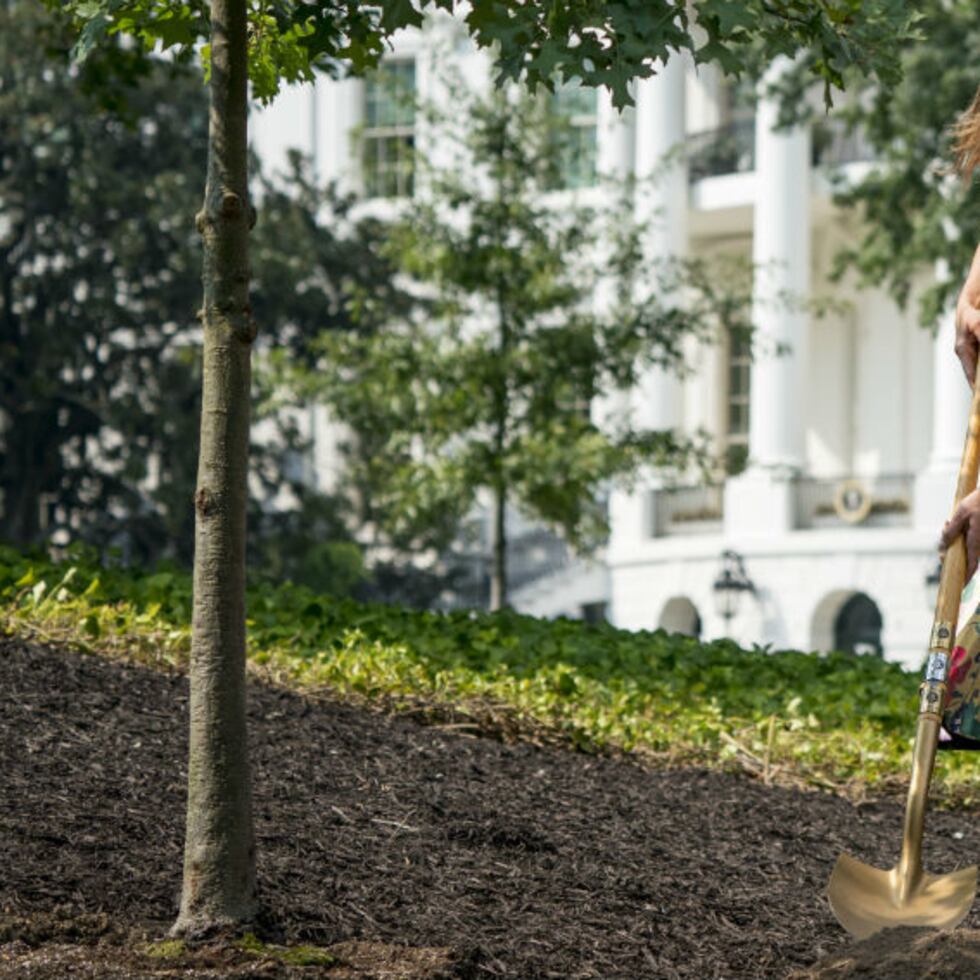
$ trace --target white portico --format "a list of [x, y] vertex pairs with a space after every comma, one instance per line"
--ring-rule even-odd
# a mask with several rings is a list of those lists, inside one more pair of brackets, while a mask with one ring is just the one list
[[[747, 368], [722, 349], [703, 351], [696, 377], [685, 380], [678, 400], [667, 382], [650, 405], [681, 404], [681, 429], [709, 428], [720, 441], [746, 436], [746, 468], [713, 487], [667, 487], [654, 482], [628, 498], [615, 498], [609, 552], [611, 620], [626, 628], [664, 627], [780, 647], [881, 649], [888, 658], [918, 664], [930, 623], [928, 573], [935, 562], [935, 541], [951, 499], [970, 396], [952, 352], [951, 319], [943, 324], [935, 340], [881, 294], [829, 282], [829, 262], [855, 220], [835, 211], [809, 128], [776, 129], [777, 105], [762, 92], [748, 140], [744, 124], [729, 125], [736, 147], [707, 174], [693, 173], [684, 201], [687, 210], [667, 248], [709, 255], [719, 242], [753, 257], [753, 359]], [[638, 157], [643, 127], [660, 127], [660, 136], [646, 141], [658, 147], [678, 140], [676, 120], [686, 115], [680, 101], [699, 97], [689, 75], [687, 87], [662, 89], [673, 105], [645, 115], [638, 99], [636, 169], [651, 165]], [[749, 586], [726, 605], [715, 586], [726, 567], [725, 552], [735, 552]], [[820, 317], [812, 313], [808, 301], [833, 292], [843, 307]], [[868, 515], [854, 524], [839, 499], [849, 487]], [[859, 147], [843, 147], [832, 164], [860, 168]], [[743, 370], [749, 377], [747, 431], [737, 390]], [[778, 62], [770, 68], [770, 81], [788, 66]], [[677, 194], [673, 189], [663, 206], [676, 208]], [[688, 124], [684, 136], [689, 147], [697, 142]], [[699, 163], [689, 151], [691, 171]]]

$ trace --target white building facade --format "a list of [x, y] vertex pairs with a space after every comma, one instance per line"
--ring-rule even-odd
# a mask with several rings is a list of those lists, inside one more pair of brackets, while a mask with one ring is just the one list
[[[754, 337], [751, 352], [738, 342], [691, 347], [692, 373], [683, 380], [653, 372], [631, 397], [642, 418], [653, 426], [708, 433], [720, 453], [741, 462], [713, 486], [669, 485], [653, 476], [630, 494], [615, 492], [610, 503], [611, 538], [600, 560], [567, 565], [516, 590], [515, 606], [541, 615], [594, 615], [601, 606], [612, 623], [630, 629], [663, 628], [784, 648], [876, 651], [912, 666], [920, 663], [929, 631], [938, 532], [949, 510], [965, 431], [970, 394], [952, 350], [952, 314], [931, 334], [917, 324], [914, 309], [902, 311], [884, 294], [829, 279], [834, 256], [857, 229], [857, 217], [834, 208], [830, 175], [856, 178], [870, 166], [858, 143], [825, 126], [776, 130], [777, 105], [763, 94], [753, 111], [739, 108], [721, 74], [677, 56], [654, 77], [635, 84], [635, 109], [617, 114], [605, 93], [581, 90], [574, 96], [583, 156], [570, 175], [571, 193], [590, 194], [589, 174], [658, 178], [635, 201], [638, 217], [657, 217], [649, 247], [656, 255], [741, 255], [752, 260]], [[413, 192], [409, 154], [427, 136], [412, 112], [383, 104], [372, 81], [319, 79], [315, 85], [290, 90], [253, 119], [253, 138], [267, 169], [282, 169], [289, 147], [310, 155], [318, 178], [380, 201]], [[423, 31], [405, 31], [386, 62], [389, 82], [423, 100], [445, 98], [433, 66], [450, 57], [473, 87], [489, 84], [490, 65], [451, 18], [441, 18]], [[329, 434], [314, 452], [318, 468], [329, 467]], [[727, 568], [745, 588], [718, 589]], [[809, 302], [829, 299], [830, 312], [813, 313]]]

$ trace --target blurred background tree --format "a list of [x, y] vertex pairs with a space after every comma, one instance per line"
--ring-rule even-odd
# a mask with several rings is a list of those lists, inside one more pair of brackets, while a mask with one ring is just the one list
[[312, 372], [294, 372], [293, 381], [306, 397], [324, 399], [352, 433], [346, 447], [350, 479], [371, 489], [370, 495], [351, 494], [363, 504], [360, 524], [377, 528], [395, 549], [447, 548], [479, 500], [491, 516], [490, 608], [507, 604], [508, 507], [555, 530], [580, 553], [593, 550], [608, 534], [605, 498], [612, 481], [629, 481], [645, 466], [682, 468], [693, 460], [695, 447], [669, 431], [648, 429], [627, 407], [627, 393], [654, 367], [683, 372], [686, 344], [691, 338], [711, 339], [721, 326], [747, 331], [749, 304], [716, 295], [684, 266], [648, 260], [642, 246], [645, 229], [632, 220], [629, 194], [618, 194], [618, 207], [565, 198], [557, 208], [551, 193], [569, 184], [574, 133], [552, 110], [550, 99], [513, 86], [480, 98], [451, 80], [452, 117], [428, 109], [427, 141], [439, 152], [438, 164], [416, 154], [416, 183], [424, 190], [406, 203], [390, 233], [386, 253], [415, 285], [421, 303], [414, 317], [390, 316], [382, 329], [326, 332], [318, 344], [322, 356]]
[[[32, 2], [0, 7], [0, 365], [0, 537], [21, 547], [71, 539], [119, 549], [127, 560], [146, 562], [168, 557], [188, 565], [191, 559], [200, 385], [200, 327], [192, 316], [200, 298], [200, 244], [193, 217], [199, 207], [206, 152], [207, 101], [198, 70], [177, 59], [165, 60], [118, 48], [109, 55], [96, 51], [80, 66], [69, 63], [71, 37], [62, 21]], [[253, 305], [264, 326], [261, 346], [279, 345], [299, 360], [308, 356], [307, 341], [324, 330], [352, 329], [351, 298], [369, 291], [389, 310], [406, 305], [378, 245], [383, 230], [377, 222], [348, 220], [351, 203], [315, 186], [297, 158], [283, 181], [254, 180], [267, 216], [252, 235], [257, 274]], [[311, 490], [296, 462], [306, 449], [293, 415], [279, 413], [268, 422], [274, 434], [253, 444], [250, 535], [253, 568], [329, 591], [349, 592], [365, 575], [341, 499]], [[114, 100], [108, 78], [126, 76], [125, 99]], [[371, 308], [360, 305], [358, 329], [370, 327]]]

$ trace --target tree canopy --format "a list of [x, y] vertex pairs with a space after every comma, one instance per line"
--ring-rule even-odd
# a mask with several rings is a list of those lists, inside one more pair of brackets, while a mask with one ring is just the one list
[[[103, 545], [126, 538], [137, 556], [160, 555], [165, 537], [180, 539], [183, 531], [166, 516], [171, 489], [186, 494], [194, 460], [183, 451], [196, 423], [198, 378], [183, 353], [191, 335], [198, 284], [192, 202], [199, 196], [193, 180], [204, 164], [206, 113], [199, 85], [189, 84], [186, 67], [147, 62], [130, 97], [139, 125], [102, 111], [86, 89], [102, 70], [102, 59], [92, 58], [78, 77], [69, 67], [67, 32], [36, 5], [0, 7], [0, 358], [0, 487], [3, 497], [0, 536], [27, 545], [60, 528]], [[151, 490], [147, 483], [152, 458], [168, 476]]]
[[[607, 87], [619, 108], [630, 103], [629, 81], [654, 74], [671, 55], [687, 50], [698, 63], [717, 63], [727, 72], [736, 75], [762, 60], [808, 50], [810, 69], [823, 81], [828, 99], [832, 87], [842, 88], [848, 70], [875, 76], [888, 87], [898, 81], [900, 69], [894, 58], [895, 46], [915, 36], [916, 7], [907, 0], [693, 0], [576, 0], [560, 4], [504, 0], [386, 0], [370, 5], [351, 0], [327, 3], [304, 0], [249, 0], [249, 71], [255, 96], [265, 101], [274, 97], [281, 82], [309, 81], [317, 70], [336, 74], [351, 69], [359, 73], [377, 64], [391, 35], [401, 28], [419, 26], [428, 11], [462, 12], [471, 38], [481, 47], [494, 50], [499, 77], [550, 87], [556, 79]], [[45, 1], [68, 10], [83, 24], [75, 52], [82, 58], [99, 46], [106, 35], [119, 32], [134, 35], [150, 48], [158, 44], [187, 51], [209, 36], [209, 11], [204, 0], [69, 0], [64, 4]]]

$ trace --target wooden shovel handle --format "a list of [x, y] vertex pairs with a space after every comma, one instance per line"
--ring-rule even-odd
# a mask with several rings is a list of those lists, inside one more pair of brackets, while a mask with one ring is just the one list
[[[944, 557], [924, 681], [920, 687], [919, 711], [905, 819], [901, 857], [897, 869], [900, 901], [904, 902], [922, 882], [922, 843], [929, 784], [934, 766], [942, 714], [944, 709], [949, 661], [955, 639], [957, 620], [966, 571], [966, 548], [961, 534], [948, 549]], [[964, 497], [976, 488], [980, 458], [980, 384], [975, 384], [968, 428], [954, 502], [954, 509]]]
[[[952, 640], [955, 634], [961, 594], [965, 584], [967, 559], [964, 539], [961, 534], [947, 550], [943, 560], [935, 612], [933, 635], [930, 647], [934, 648], [937, 638], [937, 631], [944, 626], [954, 635], [949, 638], [950, 646], [946, 647], [947, 653], [951, 648]], [[980, 465], [980, 373], [978, 373], [978, 383], [975, 387], [966, 439], [957, 483], [953, 510], [963, 498], [977, 488], [978, 472]]]

